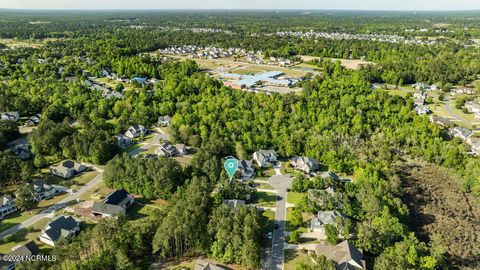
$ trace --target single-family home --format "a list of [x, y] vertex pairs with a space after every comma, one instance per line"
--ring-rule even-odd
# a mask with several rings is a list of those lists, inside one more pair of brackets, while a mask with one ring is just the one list
[[158, 125], [161, 126], [169, 126], [171, 124], [172, 120], [171, 116], [167, 115], [165, 116], [160, 116], [158, 119]]
[[181, 155], [186, 155], [188, 152], [188, 147], [187, 149], [186, 145], [182, 144], [176, 144], [174, 145], [176, 152], [175, 150], [176, 154]]
[[277, 160], [276, 152], [273, 150], [260, 150], [253, 153], [253, 160], [256, 162], [259, 167], [266, 167], [270, 164], [276, 162]]
[[20, 116], [18, 112], [2, 112], [4, 113], [0, 113], [0, 119], [3, 120], [7, 120], [15, 122], [18, 122], [20, 118]]
[[227, 270], [227, 268], [224, 268], [214, 264], [210, 263], [206, 262], [208, 261], [200, 260], [200, 259], [195, 262], [194, 270]]
[[230, 200], [224, 200], [223, 203], [224, 204], [235, 208], [239, 206], [243, 206], [245, 205], [245, 201], [244, 200], [232, 199]]
[[99, 215], [103, 217], [103, 218], [107, 217], [111, 217], [120, 214], [124, 214], [128, 208], [132, 205], [134, 201], [134, 197], [125, 190], [121, 189], [122, 190], [117, 190], [111, 193], [104, 201], [100, 202], [94, 202], [92, 209], [92, 213], [95, 215]]
[[315, 252], [317, 256], [324, 256], [338, 263], [336, 269], [365, 269], [366, 267], [362, 252], [355, 247], [350, 241], [346, 240], [334, 246], [319, 244], [315, 246]]
[[444, 126], [442, 127], [447, 127], [454, 126], [454, 123], [452, 122], [447, 118], [439, 116], [431, 115], [429, 119], [430, 119], [431, 122], [437, 125]]
[[14, 154], [18, 156], [20, 159], [25, 160], [32, 158], [32, 154], [30, 150], [30, 145], [26, 144], [18, 144], [20, 145], [16, 145], [13, 150]]
[[17, 211], [17, 209], [14, 201], [10, 195], [4, 195], [0, 197], [0, 220], [2, 220], [6, 216], [16, 211]]
[[480, 139], [479, 137], [475, 137], [471, 136], [467, 139], [467, 144], [470, 145], [471, 149], [471, 151], [473, 154], [480, 155]]
[[133, 138], [137, 138], [141, 136], [143, 133], [144, 135], [148, 134], [148, 129], [147, 129], [142, 125], [136, 124], [131, 126], [130, 126], [126, 132], [125, 135], [126, 136], [133, 139]]
[[162, 157], [171, 157], [175, 155], [177, 151], [177, 149], [168, 141], [161, 141], [160, 144], [154, 151], [155, 154]]
[[431, 113], [431, 110], [426, 106], [417, 106], [416, 105], [415, 110], [418, 115], [426, 115]]
[[251, 161], [249, 160], [240, 160], [238, 163], [238, 170], [241, 174], [242, 175], [242, 179], [246, 180], [249, 179], [253, 179], [255, 174], [255, 167]]
[[451, 132], [452, 136], [459, 138], [462, 140], [467, 140], [467, 138], [471, 136], [473, 133], [472, 131], [466, 128], [460, 127], [455, 127], [450, 129], [450, 134]]
[[316, 214], [318, 215], [312, 219], [310, 223], [310, 230], [313, 232], [319, 232], [324, 233], [325, 228], [324, 228], [326, 224], [337, 226], [339, 221], [345, 219], [346, 217], [341, 213], [337, 211], [320, 211]]
[[303, 171], [308, 174], [315, 171], [319, 170], [319, 164], [317, 160], [315, 159], [304, 156], [299, 156], [292, 158], [291, 163], [291, 164], [295, 169]]
[[27, 185], [29, 185], [33, 191], [35, 200], [38, 201], [48, 199], [61, 192], [62, 191], [56, 187], [58, 186], [46, 184], [44, 179], [37, 179], [32, 181], [32, 183], [28, 183]]
[[140, 77], [135, 77], [131, 80], [137, 82], [139, 84], [145, 84], [147, 80], [146, 78]]
[[470, 112], [475, 114], [475, 118], [480, 118], [480, 102], [474, 101], [470, 101], [465, 103], [465, 108]]
[[425, 105], [425, 102], [426, 98], [424, 97], [416, 97], [415, 96], [414, 101], [415, 106], [421, 106]]
[[86, 166], [81, 164], [82, 163], [71, 161], [72, 160], [68, 160], [61, 162], [59, 165], [55, 166], [51, 166], [50, 169], [51, 174], [67, 179], [86, 170], [87, 168]]
[[[39, 254], [40, 251], [38, 247], [35, 243], [34, 241], [31, 241], [27, 243], [26, 244], [14, 247], [10, 253], [8, 255], [13, 258], [18, 257], [18, 258], [29, 257]], [[0, 260], [0, 269], [5, 270], [14, 270], [17, 265], [21, 262], [20, 260], [8, 261], [4, 260]], [[0, 256], [3, 255], [0, 252]]]
[[39, 237], [40, 241], [51, 246], [55, 246], [56, 243], [61, 239], [70, 237], [74, 235], [80, 231], [80, 222], [69, 216], [59, 216], [53, 220], [43, 228]]
[[42, 114], [37, 114], [31, 117], [25, 122], [25, 126], [35, 126], [39, 124], [40, 123], [41, 115]]
[[114, 136], [117, 142], [117, 145], [121, 148], [125, 148], [132, 144], [133, 142], [134, 141], [130, 138], [122, 134], [119, 134]]
[[475, 90], [474, 88], [464, 87], [458, 87], [460, 88], [455, 88], [451, 90], [451, 93], [454, 94], [464, 94], [471, 95], [475, 94]]

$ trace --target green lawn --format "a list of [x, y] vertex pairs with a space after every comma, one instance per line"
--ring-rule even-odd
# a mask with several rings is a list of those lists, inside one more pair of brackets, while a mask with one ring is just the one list
[[305, 195], [305, 193], [292, 192], [288, 192], [287, 195], [287, 202], [291, 204], [298, 204], [302, 199]]
[[267, 183], [260, 183], [256, 182], [255, 184], [260, 185], [255, 188], [262, 189], [274, 190], [274, 188], [270, 185]]
[[305, 261], [309, 263], [311, 262], [308, 258], [308, 254], [301, 251], [293, 250], [285, 250], [284, 261], [285, 262], [284, 266], [284, 270], [296, 270], [296, 265], [301, 261]]
[[277, 199], [276, 196], [277, 195], [273, 193], [261, 192], [257, 192], [256, 194], [258, 199], [256, 204], [260, 205], [258, 206], [271, 207], [275, 207]]
[[15, 226], [28, 219], [34, 215], [34, 212], [26, 211], [17, 211], [9, 215], [4, 219], [0, 221], [0, 232], [2, 232], [10, 228]]
[[99, 174], [97, 171], [87, 171], [89, 172], [82, 173], [80, 176], [73, 178], [67, 182], [67, 186], [70, 188], [77, 190], [89, 182]]
[[133, 144], [131, 145], [126, 148], [122, 149], [122, 152], [126, 152], [128, 153], [141, 147], [141, 145], [137, 144]]
[[30, 241], [35, 240], [36, 244], [42, 249], [48, 247], [44, 245], [39, 241], [38, 242], [38, 237], [40, 234], [42, 228], [49, 222], [49, 218], [45, 218], [36, 223], [35, 225], [26, 229], [23, 229], [13, 235], [6, 238], [1, 242], [0, 247], [0, 253], [9, 253], [13, 247], [18, 245], [22, 245]]

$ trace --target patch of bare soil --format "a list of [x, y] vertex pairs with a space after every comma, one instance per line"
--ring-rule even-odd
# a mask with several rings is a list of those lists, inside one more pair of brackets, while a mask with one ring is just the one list
[[410, 227], [422, 241], [429, 241], [429, 237], [434, 234], [439, 234], [443, 237], [447, 251], [447, 261], [448, 269], [480, 269], [480, 207], [477, 199], [473, 195], [462, 192], [447, 170], [432, 165], [422, 165], [402, 164], [397, 167], [397, 172], [401, 178], [405, 193], [402, 199], [408, 206], [410, 211], [409, 222]]

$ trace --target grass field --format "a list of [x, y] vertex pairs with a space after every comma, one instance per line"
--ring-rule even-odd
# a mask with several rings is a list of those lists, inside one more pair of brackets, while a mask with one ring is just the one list
[[17, 211], [9, 215], [4, 219], [0, 221], [0, 232], [4, 231], [12, 227], [17, 225], [33, 216], [35, 212], [25, 211]]
[[291, 204], [298, 204], [305, 195], [304, 193], [292, 192], [288, 192], [287, 195], [287, 202]]

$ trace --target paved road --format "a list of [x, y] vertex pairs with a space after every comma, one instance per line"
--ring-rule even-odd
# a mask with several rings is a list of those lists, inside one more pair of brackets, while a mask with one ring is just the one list
[[445, 108], [448, 114], [453, 118], [454, 118], [459, 121], [463, 122], [464, 124], [469, 125], [475, 124], [468, 120], [461, 117], [454, 113], [451, 109], [450, 99], [449, 99], [445, 101]]
[[[28, 227], [33, 225], [41, 220], [45, 218], [51, 218], [54, 216], [54, 212], [66, 206], [77, 199], [94, 186], [101, 182], [103, 178], [103, 171], [90, 164], [85, 164], [92, 167], [97, 171], [100, 172], [99, 174], [76, 192], [72, 194], [55, 204], [46, 209], [42, 210], [41, 212], [17, 225], [6, 230], [0, 233], [0, 239], [2, 239], [9, 235], [14, 234], [20, 230]], [[151, 142], [144, 145], [140, 148], [134, 150], [130, 152], [130, 155], [134, 156], [157, 143], [162, 139], [168, 138], [168, 134], [162, 133], [155, 133], [155, 135]]]
[[285, 239], [286, 213], [286, 203], [287, 191], [290, 187], [293, 179], [288, 176], [282, 175], [274, 175], [268, 180], [269, 184], [277, 190], [277, 193], [280, 198], [276, 204], [275, 219], [275, 223], [278, 224], [278, 228], [276, 230], [274, 229], [272, 240], [271, 265], [271, 270], [279, 270], [284, 268], [284, 261]]
[[147, 151], [148, 149], [156, 144], [158, 144], [160, 140], [169, 140], [170, 138], [168, 134], [164, 133], [154, 133], [154, 137], [151, 142], [145, 144], [141, 144], [141, 147], [137, 148], [130, 152], [131, 157], [132, 156], [135, 156], [139, 154], [144, 151]]

